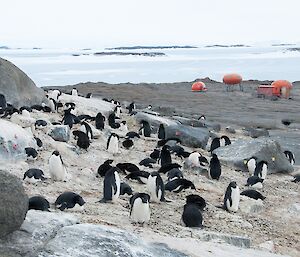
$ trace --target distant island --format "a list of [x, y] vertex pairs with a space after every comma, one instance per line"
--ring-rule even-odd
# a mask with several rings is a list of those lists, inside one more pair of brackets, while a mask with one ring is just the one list
[[112, 56], [110, 55], [126, 56], [130, 55], [133, 56], [143, 56], [152, 57], [161, 56], [165, 56], [165, 53], [159, 52], [140, 52], [142, 53], [136, 52], [117, 52], [111, 51], [113, 52], [98, 52], [94, 53], [94, 55], [101, 56]]
[[215, 48], [220, 47], [224, 48], [237, 47], [252, 47], [248, 45], [239, 44], [231, 45], [221, 45], [217, 44], [215, 45], [207, 45], [204, 47], [209, 48], [217, 47]]
[[272, 46], [292, 46], [297, 44], [286, 43], [282, 43], [280, 44], [272, 44]]
[[190, 45], [184, 46], [179, 46], [175, 45], [173, 46], [139, 46], [123, 47], [107, 48], [105, 49], [108, 50], [131, 50], [148, 49], [180, 49], [185, 49], [198, 48], [194, 46], [188, 46]]
[[11, 49], [7, 46], [0, 46], [0, 49], [5, 49], [6, 50]]
[[290, 51], [296, 51], [300, 52], [300, 48], [298, 47], [299, 48], [296, 47], [294, 48], [288, 48], [285, 50]]

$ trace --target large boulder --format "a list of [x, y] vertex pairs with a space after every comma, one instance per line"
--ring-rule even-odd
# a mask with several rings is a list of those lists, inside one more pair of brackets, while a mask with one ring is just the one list
[[34, 104], [41, 104], [45, 96], [44, 91], [36, 86], [34, 82], [22, 71], [17, 67], [10, 62], [1, 58], [0, 59], [0, 94], [4, 95], [8, 103], [12, 104], [18, 108], [25, 105], [30, 106]]
[[32, 133], [30, 133], [18, 125], [6, 120], [0, 119], [0, 162], [15, 159], [24, 158], [26, 157], [25, 152], [25, 147], [36, 147], [36, 142], [33, 137]]
[[21, 183], [20, 179], [15, 176], [4, 171], [0, 171], [0, 197], [1, 201], [0, 208], [0, 238], [3, 238], [9, 234], [20, 228], [25, 218], [28, 208], [28, 198]]
[[[227, 146], [218, 148], [214, 151], [218, 156], [220, 160], [239, 169], [243, 171], [247, 171], [247, 168], [243, 161], [254, 156], [258, 157], [258, 161], [263, 160], [268, 161], [268, 173], [289, 173], [293, 171], [293, 167], [283, 153], [283, 150], [278, 142], [269, 138], [260, 137], [256, 139], [240, 139]], [[274, 156], [275, 161], [271, 161]]]
[[48, 136], [49, 135], [56, 141], [64, 142], [68, 142], [70, 139], [70, 129], [68, 125], [54, 125], [53, 128], [52, 126], [48, 132]]
[[172, 118], [180, 122], [181, 124], [196, 127], [202, 127], [207, 128], [210, 130], [215, 130], [213, 131], [219, 132], [221, 128], [221, 126], [219, 123], [207, 121], [208, 120], [202, 120], [190, 119], [178, 116], [172, 116]]

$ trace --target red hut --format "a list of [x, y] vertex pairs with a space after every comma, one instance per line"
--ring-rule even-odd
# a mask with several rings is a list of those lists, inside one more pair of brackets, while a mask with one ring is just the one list
[[205, 83], [201, 82], [196, 82], [194, 83], [193, 83], [192, 87], [192, 91], [195, 92], [202, 92], [207, 90]]
[[292, 89], [292, 85], [289, 81], [283, 80], [276, 80], [278, 81], [274, 81], [271, 85], [273, 88], [273, 95], [274, 95], [285, 98], [289, 98], [291, 89]]
[[238, 74], [226, 74], [223, 78], [223, 83], [227, 86], [226, 89], [228, 91], [230, 91], [230, 87], [234, 86], [235, 85], [239, 85], [240, 89], [240, 91], [243, 91], [243, 88], [241, 83], [242, 81], [242, 77]]

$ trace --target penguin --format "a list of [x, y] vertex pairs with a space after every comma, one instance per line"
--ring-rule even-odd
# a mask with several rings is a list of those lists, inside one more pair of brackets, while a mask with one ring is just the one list
[[263, 200], [267, 197], [265, 197], [259, 192], [255, 190], [251, 189], [248, 189], [243, 191], [239, 194], [242, 195], [244, 195], [250, 198], [257, 200], [259, 199]]
[[126, 107], [128, 110], [130, 115], [133, 111], [134, 110], [136, 109], [136, 106], [134, 102], [133, 102], [131, 103], [130, 103], [128, 107]]
[[181, 168], [182, 166], [176, 163], [170, 163], [168, 164], [167, 164], [161, 167], [158, 171], [158, 173], [166, 173], [172, 169], [175, 168]]
[[49, 107], [44, 103], [42, 103], [42, 108], [43, 112], [48, 113], [50, 113], [52, 111], [50, 107]]
[[117, 134], [113, 133], [112, 132], [107, 141], [107, 148], [108, 152], [114, 154], [118, 153], [118, 146], [119, 136]]
[[291, 165], [294, 165], [295, 163], [295, 158], [294, 154], [290, 151], [286, 150], [285, 152], [284, 150], [284, 153], [286, 157], [289, 161]]
[[109, 160], [104, 161], [104, 163], [100, 165], [97, 171], [97, 174], [101, 176], [102, 177], [104, 177], [106, 173], [109, 169], [113, 167], [112, 165], [111, 167], [111, 165], [113, 161], [114, 160], [107, 159]]
[[121, 111], [121, 106], [119, 105], [117, 105], [114, 110], [116, 117], [119, 118], [121, 117], [122, 109]]
[[104, 178], [103, 189], [103, 198], [99, 201], [103, 203], [104, 203], [108, 201], [117, 202], [115, 201], [119, 198], [120, 192], [120, 180], [119, 173], [117, 172], [121, 171], [116, 167], [112, 167], [111, 169], [107, 171]]
[[57, 104], [56, 100], [55, 100], [52, 98], [50, 98], [49, 101], [49, 106], [51, 110], [51, 112], [55, 113], [56, 111], [57, 113]]
[[210, 161], [209, 169], [209, 173], [208, 173], [210, 178], [213, 179], [219, 180], [219, 179], [221, 175], [221, 165], [219, 160], [216, 154], [212, 154], [212, 157]]
[[31, 108], [33, 110], [42, 111], [43, 110], [43, 106], [41, 105], [32, 105]]
[[231, 140], [226, 136], [224, 135], [220, 137], [220, 146], [226, 146], [231, 144]]
[[217, 137], [213, 139], [211, 143], [210, 150], [211, 153], [216, 149], [220, 147], [221, 146], [220, 143], [220, 138]]
[[78, 115], [77, 118], [81, 121], [87, 121], [85, 122], [90, 121], [95, 121], [95, 117], [93, 117], [87, 114], [81, 114], [83, 115]]
[[257, 164], [257, 157], [253, 156], [251, 158], [247, 159], [244, 160], [244, 164], [246, 164], [249, 172], [251, 176], [253, 175]]
[[292, 182], [296, 183], [300, 181], [300, 174], [295, 174], [294, 176], [294, 180], [293, 178]]
[[121, 103], [119, 101], [115, 100], [114, 103], [116, 106], [121, 106]]
[[205, 121], [206, 119], [205, 115], [201, 115], [198, 119], [198, 120], [202, 120]]
[[77, 130], [76, 130], [71, 133], [74, 135], [75, 139], [77, 139], [77, 146], [83, 149], [87, 150], [90, 145], [89, 136], [88, 138], [87, 134], [81, 131]]
[[80, 129], [81, 131], [85, 133], [87, 134], [85, 135], [87, 135], [89, 139], [93, 139], [93, 133], [90, 125], [85, 121], [81, 122], [82, 127], [81, 125]]
[[262, 179], [257, 176], [252, 176], [247, 179], [247, 184], [244, 186], [249, 186], [253, 188], [261, 189], [263, 188], [263, 184], [262, 184], [264, 180], [265, 179]]
[[157, 147], [162, 147], [167, 144], [169, 144], [170, 147], [172, 145], [173, 146], [177, 144], [178, 143], [182, 144], [181, 143], [181, 140], [177, 138], [168, 138], [166, 139], [162, 139], [157, 142]]
[[190, 181], [185, 179], [175, 179], [167, 182], [165, 186], [165, 190], [172, 192], [178, 193], [185, 189], [191, 188], [192, 189], [196, 189], [194, 184]]
[[147, 184], [147, 188], [150, 194], [151, 200], [151, 202], [155, 202], [157, 203], [161, 202], [165, 202], [166, 200], [164, 196], [165, 194], [165, 190], [163, 181], [161, 177], [158, 172], [151, 172], [148, 178]]
[[160, 157], [159, 159], [161, 166], [166, 166], [164, 165], [168, 164], [172, 163], [172, 160], [168, 145], [164, 145], [160, 153]]
[[142, 223], [140, 224], [148, 223], [150, 219], [150, 204], [149, 206], [150, 199], [150, 195], [145, 193], [135, 193], [130, 199], [130, 216], [131, 220], [135, 223]]
[[60, 154], [59, 152], [55, 150], [52, 154], [49, 159], [49, 172], [52, 180], [55, 181], [65, 181], [66, 177], [66, 170]]
[[198, 195], [192, 194], [187, 196], [186, 197], [186, 203], [188, 204], [190, 204], [188, 203], [197, 205], [198, 208], [202, 211], [204, 210], [206, 206], [206, 202], [205, 199]]
[[60, 90], [56, 89], [52, 91], [51, 92], [49, 96], [49, 98], [53, 98], [56, 102], [57, 100], [58, 102], [59, 96], [61, 96], [62, 92]]
[[78, 96], [78, 90], [75, 88], [73, 88], [71, 92], [71, 95], [74, 96]]
[[197, 205], [192, 203], [188, 203], [184, 205], [184, 208], [182, 216], [182, 220], [186, 227], [198, 227], [202, 228], [203, 227], [202, 222], [203, 222], [203, 218], [201, 213]]
[[130, 195], [134, 194], [133, 193], [132, 189], [127, 183], [123, 182], [120, 184], [120, 195], [126, 195], [124, 194]]
[[161, 124], [159, 125], [158, 134], [158, 139], [165, 139], [165, 129], [163, 124]]
[[238, 185], [233, 181], [232, 183], [231, 181], [226, 190], [224, 198], [224, 209], [230, 212], [237, 212], [239, 205], [240, 197], [240, 193]]
[[125, 133], [127, 133], [128, 132], [128, 128], [126, 122], [127, 121], [122, 121], [120, 124], [119, 130]]
[[104, 117], [100, 111], [96, 116], [95, 119], [95, 125], [97, 129], [103, 130], [105, 125], [105, 119], [106, 121], [105, 115]]
[[186, 163], [190, 164], [189, 165], [189, 166], [194, 167], [200, 167], [200, 163], [199, 159], [201, 156], [202, 155], [198, 152], [192, 152], [188, 157]]
[[23, 117], [30, 118], [31, 118], [30, 112], [26, 109], [22, 109], [21, 113]]
[[127, 149], [131, 149], [129, 148], [133, 147], [134, 144], [132, 140], [130, 139], [125, 139], [122, 143], [123, 147]]
[[172, 169], [168, 171], [167, 176], [168, 181], [175, 179], [182, 179], [183, 177], [183, 175], [181, 171], [177, 168], [172, 168]]
[[150, 158], [155, 159], [153, 160], [158, 160], [160, 155], [160, 150], [158, 149], [154, 149], [152, 153], [150, 154]]
[[76, 105], [76, 104], [72, 102], [66, 102], [64, 106], [64, 110], [70, 110], [71, 113], [72, 109], [74, 112]]
[[46, 211], [50, 212], [50, 205], [49, 203], [44, 197], [40, 196], [34, 196], [29, 198], [28, 209], [29, 210], [33, 209], [34, 210]]
[[26, 147], [25, 150], [26, 156], [27, 154], [27, 159], [30, 160], [36, 160], [38, 155], [37, 151], [33, 148], [31, 147]]
[[131, 131], [126, 134], [126, 138], [132, 139], [136, 137], [136, 138], [140, 138], [140, 135], [137, 133], [133, 131]]
[[48, 123], [44, 120], [38, 119], [40, 120], [36, 120], [35, 124], [35, 128], [38, 129], [42, 129], [46, 127], [47, 127]]
[[64, 116], [62, 121], [64, 125], [68, 125], [70, 128], [70, 130], [73, 126], [73, 124], [75, 124], [74, 116], [75, 115], [71, 114], [71, 110], [69, 108], [68, 110], [64, 110]]
[[7, 103], [6, 100], [5, 95], [1, 94], [0, 95], [0, 109], [3, 110], [7, 107]]
[[38, 138], [34, 136], [34, 138], [36, 141], [36, 142], [38, 149], [42, 149], [43, 143], [40, 138]]
[[157, 161], [151, 158], [146, 158], [144, 159], [143, 160], [139, 162], [139, 165], [151, 168], [153, 168], [152, 164], [155, 164], [156, 162]]
[[117, 167], [126, 174], [126, 171], [131, 172], [129, 173], [136, 171], [140, 171], [140, 169], [135, 164], [131, 163], [119, 163], [115, 166]]
[[260, 161], [256, 166], [254, 172], [254, 176], [257, 176], [262, 179], [265, 179], [267, 174], [268, 168], [268, 163], [265, 161]]
[[121, 125], [114, 120], [118, 118], [116, 117], [114, 112], [110, 114], [108, 118], [108, 123], [111, 128], [116, 129], [120, 127], [120, 126]]
[[41, 169], [31, 168], [29, 169], [24, 173], [23, 180], [24, 180], [28, 177], [29, 179], [34, 178], [35, 180], [39, 180], [43, 181], [47, 179], [44, 176], [44, 174], [42, 170]]
[[88, 93], [86, 96], [86, 98], [92, 98], [92, 93]]
[[149, 122], [148, 122], [144, 120], [142, 120], [141, 123], [142, 126], [141, 127], [139, 130], [141, 135], [143, 135], [145, 137], [151, 137], [151, 128]]
[[130, 179], [138, 181], [141, 184], [147, 184], [149, 176], [150, 176], [150, 173], [145, 171], [134, 171], [132, 172], [125, 177], [126, 179]]
[[66, 209], [69, 209], [74, 208], [77, 203], [79, 206], [83, 206], [85, 203], [84, 199], [78, 194], [77, 194], [73, 192], [65, 192], [60, 195], [59, 195], [54, 204], [56, 209], [57, 208], [63, 211]]

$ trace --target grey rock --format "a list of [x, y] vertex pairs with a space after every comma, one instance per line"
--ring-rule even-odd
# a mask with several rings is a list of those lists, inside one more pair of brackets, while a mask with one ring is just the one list
[[20, 228], [25, 218], [28, 208], [28, 198], [21, 183], [20, 179], [15, 176], [4, 171], [0, 171], [0, 197], [1, 201], [0, 210], [0, 238], [4, 238], [9, 234]]
[[225, 128], [227, 129], [226, 130], [228, 133], [235, 134], [236, 132], [235, 128], [234, 128], [230, 126], [229, 126]]
[[264, 207], [263, 202], [261, 199], [256, 200], [242, 195], [240, 197], [241, 200], [239, 206], [240, 211], [247, 214], [251, 214], [258, 213], [262, 211]]
[[213, 130], [217, 132], [218, 132], [221, 130], [221, 126], [219, 123], [207, 121], [208, 120], [200, 120], [184, 118], [179, 116], [172, 116], [172, 118], [180, 122], [181, 124], [190, 126], [195, 127], [202, 127], [210, 129], [208, 130]]
[[22, 256], [37, 256], [36, 251], [40, 250], [50, 239], [54, 238], [56, 234], [62, 227], [71, 225], [76, 224], [79, 222], [77, 218], [72, 215], [64, 213], [59, 213], [45, 212], [33, 210], [29, 210], [27, 214], [26, 218], [20, 230], [14, 232], [7, 236], [4, 240], [0, 240], [0, 256], [16, 256], [16, 254], [20, 254]]
[[[253, 139], [241, 139], [237, 140], [230, 145], [213, 150], [218, 156], [219, 160], [220, 160], [243, 171], [247, 171], [247, 168], [244, 163], [244, 159], [248, 159], [253, 156], [257, 156], [258, 161], [263, 160], [268, 161], [268, 173], [289, 173], [293, 171], [293, 166], [289, 162], [283, 153], [283, 150], [278, 142], [269, 138], [265, 138], [261, 138]], [[272, 161], [272, 157], [275, 157], [275, 161]]]
[[62, 142], [68, 142], [70, 138], [70, 130], [69, 126], [65, 125], [54, 125], [48, 132], [48, 133], [54, 140]]
[[33, 81], [22, 71], [17, 67], [10, 62], [1, 58], [0, 59], [0, 93], [5, 95], [6, 101], [12, 104], [18, 108], [25, 105], [30, 106], [34, 104], [41, 104], [44, 99], [45, 101], [45, 96], [44, 91], [40, 88], [36, 87]]
[[249, 136], [253, 138], [264, 137], [269, 137], [269, 132], [268, 130], [264, 128], [260, 129], [250, 128], [245, 128], [243, 132], [244, 132], [244, 135]]
[[53, 240], [49, 241], [43, 250], [39, 251], [37, 256], [42, 257], [58, 256], [65, 257], [73, 256], [71, 257], [106, 256], [113, 256], [132, 257], [136, 256], [145, 257], [158, 256], [171, 257], [182, 257], [187, 255], [171, 249], [163, 244], [148, 244], [144, 242], [136, 236], [129, 232], [107, 226], [87, 224], [80, 224], [61, 228]]
[[206, 128], [199, 128], [178, 124], [176, 125], [165, 126], [166, 138], [177, 138], [181, 140], [183, 146], [184, 145], [190, 147], [200, 148], [205, 149], [206, 146], [209, 138], [209, 130]]

